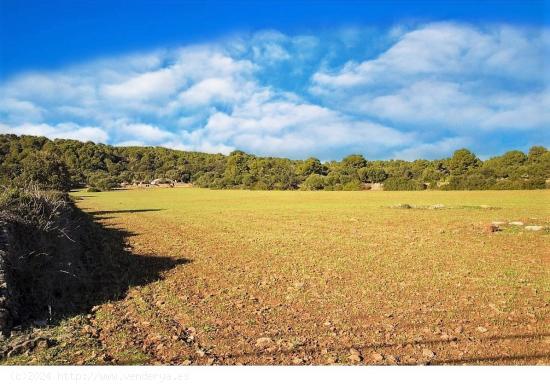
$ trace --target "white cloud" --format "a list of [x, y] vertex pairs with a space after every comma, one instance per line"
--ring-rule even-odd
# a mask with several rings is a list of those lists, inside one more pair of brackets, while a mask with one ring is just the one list
[[498, 77], [503, 76], [523, 80], [539, 80], [545, 72], [545, 61], [542, 55], [545, 44], [542, 32], [503, 26], [495, 26], [484, 29], [475, 28], [471, 26], [448, 23], [434, 23], [406, 33], [390, 48], [376, 57], [359, 63], [351, 61], [345, 64], [341, 70], [335, 72], [321, 71], [314, 74], [313, 79], [320, 91], [327, 89], [354, 87], [385, 83], [401, 85], [407, 84], [413, 79], [424, 76], [432, 79], [443, 76], [478, 77]]
[[18, 126], [11, 126], [4, 123], [0, 123], [0, 132], [5, 133], [10, 133], [20, 135], [27, 135], [44, 136], [53, 139], [71, 139], [83, 141], [90, 141], [102, 143], [106, 143], [110, 137], [102, 128], [87, 126], [80, 126], [74, 123], [60, 123], [54, 126], [46, 124], [34, 124], [24, 123]]
[[0, 100], [0, 115], [6, 116], [7, 120], [11, 122], [34, 121], [41, 121], [43, 114], [43, 109], [35, 104], [29, 101], [20, 100], [13, 98], [7, 98]]
[[128, 123], [123, 120], [117, 120], [119, 121], [112, 122], [109, 127], [115, 132], [116, 131], [119, 135], [122, 134], [144, 141], [151, 142], [158, 142], [173, 138], [175, 136], [172, 132], [165, 131], [156, 126], [143, 123]]
[[177, 106], [192, 107], [209, 105], [213, 102], [224, 102], [228, 103], [237, 101], [242, 97], [244, 93], [250, 93], [251, 89], [257, 87], [251, 82], [240, 82], [230, 78], [208, 78], [198, 82], [189, 88], [182, 92], [177, 97]]
[[382, 157], [401, 156], [408, 159], [424, 156], [441, 156], [457, 146], [480, 144], [490, 134], [505, 134], [520, 137], [522, 145], [541, 138], [540, 133], [550, 129], [550, 92], [544, 66], [550, 44], [548, 29], [539, 30], [501, 25], [477, 26], [449, 23], [436, 23], [422, 26], [395, 26], [383, 34], [374, 30], [349, 28], [330, 33], [291, 36], [275, 31], [236, 36], [218, 42], [101, 59], [51, 72], [32, 72], [18, 75], [0, 84], [0, 130], [128, 145], [157, 145], [192, 150], [227, 153], [237, 148], [263, 155], [302, 157], [314, 155], [327, 159], [338, 158], [354, 151]]
[[203, 137], [225, 143], [231, 142], [237, 147], [261, 154], [273, 154], [295, 156], [303, 154], [305, 150], [325, 153], [329, 150], [345, 147], [355, 148], [360, 147], [367, 151], [379, 147], [393, 147], [405, 144], [410, 136], [392, 128], [364, 120], [356, 120], [341, 114], [336, 111], [302, 101], [296, 98], [292, 101], [270, 93], [262, 93], [254, 96], [244, 104], [236, 107], [231, 114], [219, 112], [211, 116], [205, 127], [197, 132]]
[[444, 155], [450, 156], [455, 150], [466, 147], [471, 147], [472, 143], [472, 140], [466, 137], [453, 137], [451, 138], [446, 138], [432, 142], [421, 143], [417, 143], [411, 146], [401, 149], [393, 154], [393, 158], [406, 160], [410, 161], [421, 158], [438, 158]]
[[476, 27], [449, 23], [434, 23], [414, 30], [394, 32], [398, 37], [397, 42], [374, 58], [359, 62], [349, 61], [337, 71], [322, 70], [313, 75], [310, 91], [322, 99], [327, 106], [336, 106], [348, 113], [362, 114], [402, 127], [407, 127], [430, 132], [437, 131], [437, 126], [446, 131], [451, 131], [457, 136], [478, 131], [539, 131], [550, 126], [550, 115], [547, 110], [550, 90], [545, 81], [545, 47], [548, 47], [547, 31], [503, 26]]
[[107, 84], [102, 87], [103, 94], [109, 98], [114, 99], [146, 100], [153, 98], [166, 97], [175, 92], [178, 85], [177, 78], [178, 74], [177, 69], [172, 67], [158, 70], [141, 74], [123, 82], [116, 84]]
[[122, 142], [116, 143], [116, 146], [122, 147], [135, 146], [146, 146], [146, 144], [144, 142], [135, 140], [128, 140]]

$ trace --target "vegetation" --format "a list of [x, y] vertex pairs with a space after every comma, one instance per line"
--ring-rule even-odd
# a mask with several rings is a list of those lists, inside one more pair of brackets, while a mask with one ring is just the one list
[[454, 190], [483, 189], [540, 189], [546, 187], [546, 181], [550, 176], [550, 152], [543, 146], [533, 146], [527, 154], [520, 151], [510, 151], [502, 155], [483, 161], [466, 149], [456, 151], [450, 158], [438, 160], [418, 160], [410, 162], [401, 160], [369, 161], [361, 155], [350, 155], [339, 161], [322, 162], [315, 158], [303, 160], [292, 160], [284, 158], [259, 157], [240, 151], [235, 151], [228, 155], [172, 150], [160, 147], [116, 147], [88, 142], [84, 143], [72, 140], [50, 140], [45, 137], [0, 135], [0, 184], [25, 185], [32, 182], [44, 189], [65, 190], [87, 186], [96, 191], [110, 190], [124, 183], [149, 182], [155, 179], [173, 180], [201, 187], [215, 189], [302, 190], [362, 190], [367, 183], [384, 183], [385, 190], [411, 190], [434, 189]]
[[[7, 358], [6, 363], [60, 363], [223, 364], [447, 364], [548, 364], [550, 360], [547, 339], [550, 289], [548, 191], [430, 191], [396, 192], [253, 191], [176, 188], [172, 189], [133, 190], [96, 193], [76, 192], [77, 205], [91, 213], [103, 224], [124, 230], [134, 258], [143, 258], [136, 270], [151, 262], [151, 254], [169, 259], [175, 265], [157, 281], [130, 287], [127, 294], [102, 303], [90, 315], [88, 332], [78, 331], [74, 338], [53, 334], [58, 343], [42, 353], [21, 354], [18, 359]], [[100, 350], [89, 350], [78, 343], [86, 339], [96, 339]], [[494, 221], [504, 222], [499, 232], [487, 232], [486, 226]], [[534, 223], [545, 229], [534, 233], [524, 228]], [[514, 226], [509, 222], [523, 222], [525, 226]]]
[[[42, 191], [34, 187], [21, 188], [1, 188], [0, 195], [0, 338], [14, 326], [26, 327], [35, 320], [55, 323], [64, 317], [89, 310], [93, 305], [123, 295], [129, 286], [154, 280], [158, 272], [169, 268], [173, 265], [173, 261], [155, 257], [145, 257], [134, 256], [125, 250], [123, 232], [105, 228], [94, 221], [92, 216], [78, 209], [66, 193], [54, 191]], [[0, 360], [3, 353], [0, 346]]]

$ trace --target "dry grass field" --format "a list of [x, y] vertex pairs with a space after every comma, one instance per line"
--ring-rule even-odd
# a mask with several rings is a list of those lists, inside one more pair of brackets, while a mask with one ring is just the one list
[[[550, 364], [550, 191], [421, 192], [292, 192], [218, 191], [178, 188], [174, 189], [129, 190], [100, 193], [74, 193], [79, 207], [95, 216], [101, 224], [127, 232], [128, 250], [142, 257], [170, 257], [175, 265], [152, 282], [130, 288], [127, 296], [95, 307], [92, 314], [80, 319], [86, 322], [83, 333], [91, 339], [87, 351], [83, 337], [77, 355], [59, 348], [53, 361], [74, 363], [169, 364]], [[494, 221], [506, 222], [498, 232], [489, 232], [487, 227]], [[543, 231], [526, 231], [525, 225], [543, 225]], [[515, 221], [524, 222], [524, 226], [507, 224]], [[33, 362], [52, 362], [44, 357]], [[411, 204], [411, 209], [396, 204]]]

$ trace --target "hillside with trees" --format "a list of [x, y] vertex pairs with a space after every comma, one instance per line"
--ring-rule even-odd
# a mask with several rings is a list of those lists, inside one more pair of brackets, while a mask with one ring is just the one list
[[217, 189], [292, 190], [361, 190], [376, 184], [383, 184], [384, 190], [426, 190], [543, 189], [547, 187], [550, 176], [550, 153], [544, 146], [532, 146], [527, 154], [514, 150], [483, 161], [467, 149], [456, 150], [450, 158], [435, 160], [417, 160], [413, 161], [393, 160], [382, 161], [370, 160], [361, 155], [350, 155], [339, 161], [322, 162], [314, 157], [303, 160], [254, 156], [242, 151], [234, 151], [228, 155], [173, 150], [161, 147], [119, 147], [92, 143], [32, 136], [0, 135], [0, 186], [23, 186], [33, 183], [41, 188], [65, 191], [74, 188], [90, 187], [94, 190], [112, 190], [124, 184], [152, 182], [155, 178], [193, 184], [198, 187]]

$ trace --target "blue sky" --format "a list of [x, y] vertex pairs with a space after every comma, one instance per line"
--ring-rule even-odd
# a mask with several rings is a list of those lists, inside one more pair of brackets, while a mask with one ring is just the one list
[[162, 145], [180, 149], [227, 153], [237, 148], [257, 154], [302, 158], [314, 155], [324, 160], [337, 159], [351, 153], [362, 153], [369, 158], [433, 158], [446, 156], [459, 147], [468, 147], [484, 158], [513, 148], [525, 150], [533, 144], [550, 145], [550, 92], [548, 74], [550, 35], [547, 18], [549, 6], [542, 1], [370, 1], [331, 2], [327, 1], [234, 1], [212, 2], [186, 1], [0, 1], [0, 132], [42, 135], [124, 145]]

